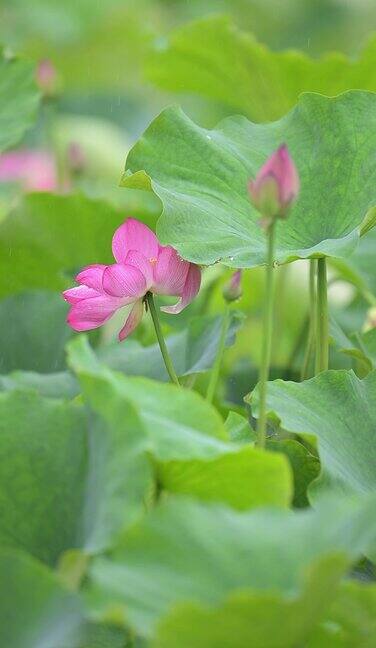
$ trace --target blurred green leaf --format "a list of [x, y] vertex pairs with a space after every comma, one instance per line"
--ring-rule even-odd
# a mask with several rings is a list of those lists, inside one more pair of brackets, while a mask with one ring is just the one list
[[224, 648], [289, 648], [300, 645], [310, 648], [336, 647], [349, 648], [373, 648], [375, 632], [376, 590], [374, 585], [365, 585], [351, 581], [343, 582], [335, 592], [340, 562], [332, 557], [310, 569], [301, 595], [289, 600], [276, 593], [257, 594], [244, 592], [232, 595], [220, 606], [216, 608], [195, 604], [179, 605], [159, 623], [156, 641], [152, 643], [153, 648], [192, 648], [216, 648], [220, 646]]
[[[160, 619], [179, 604], [197, 602], [215, 607], [221, 604], [227, 596], [240, 590], [253, 596], [282, 593], [291, 598], [301, 592], [302, 582], [311, 568], [321, 560], [342, 556], [342, 571], [348, 562], [355, 559], [373, 543], [376, 537], [376, 499], [367, 496], [360, 500], [346, 500], [341, 498], [324, 502], [314, 511], [297, 512], [269, 509], [240, 513], [222, 506], [206, 505], [181, 498], [170, 498], [146, 516], [140, 524], [130, 529], [123, 541], [109, 559], [95, 558], [91, 571], [91, 577], [98, 592], [119, 609], [122, 604], [127, 619], [141, 635], [151, 635]], [[318, 606], [321, 596], [325, 597], [325, 586], [332, 585], [333, 571], [328, 585], [323, 579], [317, 580], [315, 598]]]
[[36, 119], [37, 111], [39, 103], [39, 92], [34, 81], [34, 71], [32, 66], [28, 62], [12, 58], [6, 57], [3, 51], [0, 50], [0, 152], [5, 150], [18, 143], [26, 131], [33, 123]]
[[302, 185], [300, 195], [287, 220], [278, 222], [276, 258], [279, 262], [325, 255], [338, 257], [347, 256], [354, 250], [359, 240], [359, 227], [376, 200], [375, 186], [374, 143], [371, 134], [376, 117], [376, 94], [353, 91], [332, 99], [313, 94], [304, 94], [294, 109], [278, 122], [257, 126], [241, 117], [231, 117], [221, 122], [215, 130], [206, 130], [197, 126], [178, 108], [168, 108], [155, 120], [129, 154], [122, 183], [128, 187], [151, 188], [163, 202], [163, 211], [157, 227], [160, 238], [176, 247], [183, 257], [198, 263], [209, 264], [219, 260], [232, 267], [251, 267], [265, 262], [265, 235], [258, 223], [260, 216], [252, 207], [247, 192], [248, 179], [255, 176], [265, 159], [285, 140], [299, 169]]
[[76, 642], [83, 619], [83, 607], [78, 597], [64, 589], [52, 572], [28, 555], [11, 549], [2, 547], [0, 551], [0, 570], [1, 574], [0, 591], [0, 644], [6, 648], [61, 648], [65, 646], [76, 646]]
[[291, 501], [293, 493], [292, 474], [288, 461], [282, 454], [273, 454], [248, 446], [233, 451], [222, 456], [208, 459], [201, 459], [159, 462], [157, 466], [157, 478], [161, 487], [170, 493], [188, 495], [204, 501], [223, 502], [238, 510], [244, 510], [263, 505], [272, 505], [288, 507]]
[[[166, 338], [166, 343], [178, 376], [186, 376], [207, 371], [213, 365], [220, 336], [222, 316], [214, 316], [190, 318], [187, 328]], [[128, 375], [142, 375], [146, 377], [164, 381], [169, 380], [158, 343], [144, 347], [132, 340], [120, 344], [117, 342], [110, 346], [101, 348], [97, 351], [98, 359], [113, 369], [123, 372]], [[232, 310], [230, 324], [227, 336], [226, 347], [234, 344], [236, 333], [244, 322], [243, 314]]]
[[290, 648], [305, 643], [317, 621], [323, 613], [335, 590], [343, 564], [340, 558], [332, 556], [311, 567], [308, 571], [301, 592], [293, 597], [288, 598], [277, 592], [263, 593], [246, 591], [231, 595], [223, 603], [215, 608], [192, 603], [180, 604], [170, 614], [163, 618], [158, 627], [156, 640], [152, 644], [153, 648], [173, 648], [177, 645], [181, 648], [216, 648], [220, 646], [231, 648]]
[[[94, 200], [79, 194], [73, 195], [56, 195], [44, 193], [35, 193], [27, 196], [19, 209], [0, 222], [0, 296], [35, 288], [40, 289], [60, 290], [68, 287], [72, 280], [72, 275], [83, 266], [94, 263], [112, 263], [111, 242], [114, 231], [125, 219], [128, 214], [101, 200]], [[148, 220], [147, 211], [142, 220]], [[154, 220], [154, 213], [149, 216]]]
[[124, 405], [125, 418], [117, 427], [110, 427], [97, 418], [88, 423], [82, 407], [74, 403], [45, 399], [32, 392], [13, 391], [0, 394], [0, 451], [2, 463], [0, 497], [0, 541], [8, 546], [21, 547], [47, 563], [54, 564], [63, 551], [73, 548], [81, 548], [90, 553], [103, 549], [131, 522], [143, 511], [143, 499], [151, 484], [151, 469], [140, 449], [142, 430], [136, 414], [128, 401]]
[[[160, 383], [146, 378], [126, 376], [115, 372], [100, 364], [94, 353], [90, 348], [85, 337], [81, 336], [69, 344], [68, 351], [69, 363], [79, 379], [85, 399], [96, 412], [109, 420], [124, 408], [129, 401], [134, 406], [139, 414], [146, 432], [145, 448], [159, 459], [164, 460], [203, 457], [214, 457], [229, 450], [228, 438], [222, 419], [215, 409], [197, 393], [168, 384]], [[119, 414], [120, 421], [124, 414]]]
[[302, 92], [316, 92], [332, 96], [353, 88], [376, 91], [376, 37], [372, 38], [357, 60], [353, 60], [337, 52], [328, 54], [318, 59], [311, 58], [299, 51], [274, 52], [256, 40], [253, 34], [239, 30], [227, 16], [209, 16], [181, 27], [173, 33], [167, 41], [158, 41], [154, 51], [147, 60], [146, 71], [148, 78], [161, 88], [185, 93], [192, 92], [228, 105], [233, 112], [238, 111], [256, 122], [264, 122], [279, 118], [293, 106]]
[[29, 371], [16, 371], [6, 375], [0, 375], [0, 391], [5, 391], [25, 389], [35, 391], [42, 396], [54, 398], [61, 398], [70, 399], [77, 395], [79, 391], [78, 384], [73, 375], [67, 371], [63, 371], [56, 373], [42, 374]]
[[67, 304], [63, 300], [59, 294], [47, 291], [33, 291], [11, 296], [0, 301], [0, 373], [4, 374], [16, 370], [32, 371], [41, 373], [56, 372], [65, 367], [64, 348], [72, 333], [66, 323]]
[[355, 581], [347, 580], [341, 586], [329, 606], [324, 621], [314, 634], [307, 648], [321, 648], [326, 645], [341, 648], [373, 648], [376, 634], [376, 588], [375, 584], [360, 583]]
[[[320, 477], [311, 485], [310, 494], [313, 499], [326, 490], [337, 492], [358, 493], [375, 492], [376, 484], [376, 438], [374, 433], [376, 424], [376, 371], [371, 372], [365, 379], [361, 380], [351, 371], [330, 370], [302, 383], [285, 382], [279, 379], [268, 384], [267, 407], [269, 414], [278, 418], [283, 429], [298, 434], [314, 435], [318, 440], [318, 446], [322, 469]], [[258, 411], [258, 390], [249, 397], [254, 416]]]

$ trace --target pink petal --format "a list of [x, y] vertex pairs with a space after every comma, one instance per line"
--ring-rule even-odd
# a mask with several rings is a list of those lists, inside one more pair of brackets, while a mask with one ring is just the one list
[[106, 322], [118, 308], [122, 306], [121, 300], [101, 295], [102, 296], [81, 300], [74, 304], [68, 313], [67, 322], [75, 331], [82, 331], [97, 328]]
[[103, 282], [103, 274], [107, 266], [100, 264], [94, 264], [84, 268], [75, 278], [78, 283], [83, 284], [97, 291], [102, 292], [103, 288], [102, 286]]
[[181, 295], [183, 290], [189, 269], [190, 263], [181, 259], [175, 249], [170, 246], [160, 247], [158, 258], [154, 272], [154, 290], [157, 294], [172, 295]]
[[99, 296], [97, 291], [84, 285], [74, 287], [63, 292], [63, 296], [66, 301], [71, 304], [75, 304], [83, 299], [88, 299]]
[[124, 326], [121, 330], [119, 334], [119, 340], [121, 341], [131, 334], [141, 321], [143, 314], [143, 304], [142, 300], [137, 300], [134, 305], [128, 316]]
[[119, 297], [124, 305], [138, 299], [146, 293], [147, 289], [145, 277], [140, 270], [130, 265], [124, 264], [113, 264], [105, 269], [103, 276], [103, 290], [109, 295], [115, 297]]
[[191, 263], [188, 271], [181, 298], [175, 305], [171, 306], [162, 307], [161, 310], [167, 313], [173, 314], [177, 314], [181, 312], [188, 304], [190, 304], [199, 291], [201, 282], [201, 272], [200, 267], [196, 265]]
[[154, 278], [153, 273], [153, 266], [151, 262], [141, 253], [135, 250], [133, 250], [127, 253], [125, 264], [130, 265], [138, 269], [144, 275], [146, 282], [147, 286], [147, 290], [152, 286]]
[[124, 263], [129, 251], [134, 250], [142, 253], [148, 260], [156, 259], [158, 255], [158, 250], [159, 246], [157, 237], [146, 225], [132, 218], [128, 218], [116, 231], [113, 237], [112, 244], [113, 255], [118, 263]]

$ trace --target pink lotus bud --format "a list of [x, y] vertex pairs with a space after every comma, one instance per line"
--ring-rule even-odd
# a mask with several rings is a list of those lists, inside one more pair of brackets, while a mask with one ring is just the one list
[[230, 302], [234, 301], [238, 299], [242, 296], [242, 289], [241, 284], [242, 270], [237, 270], [239, 271], [234, 272], [229, 281], [225, 285], [223, 289], [223, 296], [226, 301]]
[[58, 85], [58, 81], [56, 69], [51, 61], [46, 59], [39, 62], [36, 72], [36, 80], [38, 85], [40, 89], [46, 97], [51, 97], [56, 94], [57, 87]]
[[366, 320], [363, 327], [363, 332], [366, 332], [375, 328], [376, 328], [376, 307], [371, 307], [367, 312]]
[[72, 172], [77, 173], [82, 173], [85, 167], [87, 162], [85, 153], [82, 147], [79, 143], [75, 142], [71, 142], [68, 147], [67, 154], [68, 163], [70, 168]]
[[275, 218], [285, 218], [291, 205], [297, 197], [299, 190], [299, 177], [293, 161], [290, 156], [286, 145], [282, 145], [277, 151], [273, 153], [263, 166], [262, 166], [255, 179], [250, 181], [248, 186], [252, 202], [254, 206], [266, 220], [266, 224], [270, 224], [270, 221]]

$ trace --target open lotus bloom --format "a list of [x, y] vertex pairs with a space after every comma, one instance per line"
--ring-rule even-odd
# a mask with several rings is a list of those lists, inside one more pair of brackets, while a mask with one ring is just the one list
[[120, 340], [125, 339], [136, 327], [142, 319], [144, 297], [149, 291], [156, 294], [178, 296], [180, 300], [174, 305], [161, 308], [164, 312], [175, 314], [179, 313], [192, 301], [199, 291], [201, 280], [201, 269], [196, 265], [181, 259], [173, 247], [160, 245], [156, 235], [144, 224], [132, 218], [128, 218], [115, 232], [112, 243], [112, 249], [116, 262], [112, 265], [92, 265], [85, 268], [77, 275], [76, 280], [80, 285], [64, 292], [63, 297], [72, 305], [66, 322], [76, 331], [83, 331], [96, 328], [104, 324], [118, 309], [130, 304], [133, 306], [119, 335]]
[[300, 183], [298, 173], [293, 161], [289, 153], [286, 145], [282, 145], [277, 151], [273, 153], [259, 171], [255, 179], [250, 181], [248, 186], [252, 202], [255, 207], [265, 219], [282, 218], [286, 217], [289, 208], [298, 195]]
[[25, 191], [54, 191], [57, 187], [56, 169], [54, 161], [52, 157], [48, 152], [39, 150], [25, 150], [11, 151], [0, 155], [0, 182], [13, 182], [21, 184]]

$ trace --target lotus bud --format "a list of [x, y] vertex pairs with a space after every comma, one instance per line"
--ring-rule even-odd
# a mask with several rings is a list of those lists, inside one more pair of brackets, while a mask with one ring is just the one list
[[293, 161], [289, 153], [286, 145], [282, 145], [277, 151], [273, 153], [259, 171], [255, 179], [249, 181], [248, 187], [252, 203], [262, 216], [262, 224], [267, 227], [275, 218], [286, 218], [290, 207], [297, 197], [299, 190], [299, 177]]
[[58, 78], [55, 66], [53, 64], [50, 60], [46, 59], [40, 61], [37, 67], [36, 74], [36, 80], [38, 85], [44, 96], [44, 97], [49, 98], [55, 96], [57, 92], [58, 86]]
[[85, 152], [82, 147], [78, 142], [73, 141], [69, 145], [67, 151], [67, 158], [69, 167], [72, 172], [77, 175], [83, 172], [86, 166], [87, 162]]
[[223, 289], [223, 297], [225, 301], [230, 302], [234, 301], [238, 299], [242, 296], [242, 289], [241, 284], [242, 270], [238, 270], [234, 272], [230, 279], [225, 285]]

